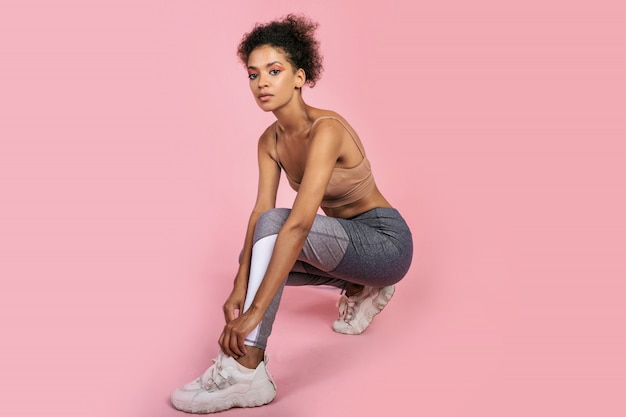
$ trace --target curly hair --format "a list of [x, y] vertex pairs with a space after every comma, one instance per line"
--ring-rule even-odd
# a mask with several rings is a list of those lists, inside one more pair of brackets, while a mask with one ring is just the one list
[[289, 63], [296, 69], [303, 69], [306, 75], [306, 84], [313, 88], [319, 79], [323, 70], [323, 59], [319, 51], [319, 43], [313, 35], [319, 24], [302, 15], [289, 14], [281, 19], [264, 24], [257, 23], [251, 32], [245, 34], [238, 48], [237, 55], [246, 67], [249, 56], [254, 49], [260, 46], [267, 45], [277, 48], [284, 52]]

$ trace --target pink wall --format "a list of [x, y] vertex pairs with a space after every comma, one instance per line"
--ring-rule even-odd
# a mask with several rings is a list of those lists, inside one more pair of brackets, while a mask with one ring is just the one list
[[[201, 372], [215, 353], [222, 324], [220, 307], [228, 291], [256, 187], [255, 140], [273, 116], [257, 110], [235, 55], [236, 44], [253, 23], [300, 10], [318, 20], [326, 70], [317, 88], [304, 92], [309, 104], [341, 112], [362, 135], [381, 190], [404, 214], [415, 232], [415, 263], [389, 308], [362, 337], [348, 338], [331, 333], [335, 296], [319, 290], [288, 289], [273, 340], [274, 362], [269, 363], [280, 387], [276, 403], [261, 409], [228, 411], [234, 416], [617, 416], [626, 413], [622, 397], [626, 379], [626, 291], [625, 148], [626, 49], [622, 2], [494, 1], [393, 2], [271, 0], [226, 2], [73, 1], [1, 3], [0, 8], [0, 313], [2, 335], [0, 415], [175, 416], [166, 401], [170, 390]], [[293, 195], [286, 189], [281, 203], [288, 206]]]

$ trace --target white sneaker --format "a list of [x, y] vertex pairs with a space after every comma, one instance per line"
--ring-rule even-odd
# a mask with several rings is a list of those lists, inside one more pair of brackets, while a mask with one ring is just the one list
[[171, 401], [173, 406], [179, 410], [190, 413], [212, 413], [236, 407], [254, 407], [263, 405], [272, 401], [276, 395], [276, 386], [271, 376], [266, 370], [265, 362], [261, 362], [254, 370], [243, 367], [233, 358], [220, 351], [212, 366], [199, 378], [178, 388], [171, 393]]
[[360, 334], [369, 326], [373, 319], [387, 304], [395, 292], [394, 285], [385, 287], [371, 287], [365, 286], [359, 294], [349, 297], [342, 295], [337, 304], [339, 308], [339, 317], [333, 324], [333, 331], [345, 334]]

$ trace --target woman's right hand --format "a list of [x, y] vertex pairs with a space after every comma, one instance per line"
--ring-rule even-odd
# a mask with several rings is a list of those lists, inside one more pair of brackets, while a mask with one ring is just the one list
[[228, 323], [242, 314], [244, 306], [246, 294], [246, 288], [235, 286], [223, 306], [223, 310], [226, 323]]

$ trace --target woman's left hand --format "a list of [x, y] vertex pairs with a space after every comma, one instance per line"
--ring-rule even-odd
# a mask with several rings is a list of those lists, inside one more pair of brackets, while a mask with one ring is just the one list
[[219, 344], [223, 352], [229, 356], [236, 358], [236, 359], [246, 354], [246, 349], [244, 343], [246, 337], [262, 320], [263, 314], [257, 310], [254, 310], [252, 307], [244, 313], [235, 318], [225, 325], [224, 329], [219, 339]]

